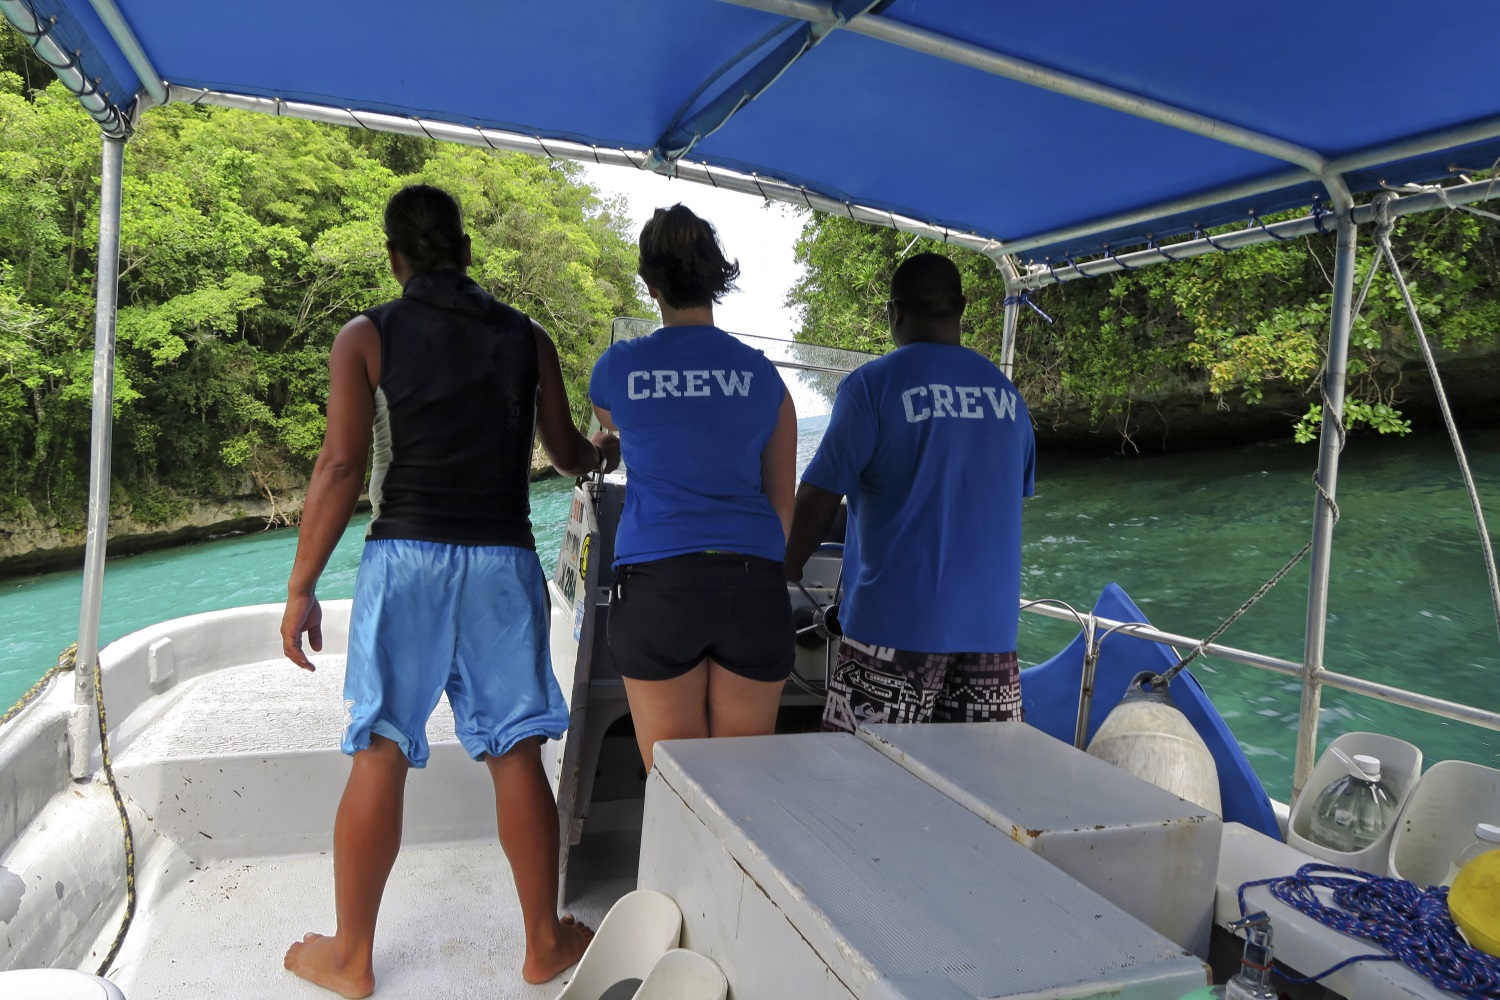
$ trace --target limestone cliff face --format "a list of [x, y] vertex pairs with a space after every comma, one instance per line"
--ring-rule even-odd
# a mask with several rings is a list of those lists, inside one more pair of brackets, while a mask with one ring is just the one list
[[[1032, 408], [1040, 450], [1152, 453], [1235, 446], [1267, 441], [1292, 441], [1292, 426], [1319, 398], [1287, 383], [1269, 382], [1262, 386], [1263, 399], [1254, 405], [1243, 401], [1239, 393], [1215, 397], [1204, 384], [1157, 396], [1135, 398], [1124, 414], [1095, 420], [1085, 399], [1063, 405], [1041, 405]], [[1500, 350], [1467, 352], [1463, 357], [1440, 351], [1439, 372], [1460, 430], [1500, 424]], [[1435, 391], [1425, 366], [1418, 360], [1400, 365], [1400, 378], [1393, 403], [1411, 423], [1413, 433], [1444, 433]]]
[[[239, 495], [216, 497], [191, 497], [156, 489], [129, 501], [117, 498], [111, 509], [109, 555], [131, 554], [229, 535], [283, 528], [299, 523], [307, 483], [283, 474], [269, 484], [255, 477], [245, 485], [256, 490]], [[0, 516], [0, 577], [73, 568], [82, 564], [86, 535], [83, 513], [76, 516], [77, 523], [65, 523], [56, 515], [40, 515], [30, 504], [22, 503], [18, 515]], [[547, 478], [556, 474], [539, 450], [532, 463], [532, 480]], [[360, 498], [359, 509], [368, 509], [368, 498]]]
[[[276, 496], [275, 506], [263, 495], [209, 498], [172, 497], [172, 513], [163, 520], [154, 510], [149, 519], [127, 504], [117, 504], [110, 514], [110, 555], [135, 553], [230, 534], [259, 531], [294, 523], [301, 509], [303, 492], [299, 490]], [[60, 523], [56, 517], [42, 517], [27, 506], [18, 518], [0, 521], [0, 576], [70, 568], [81, 564], [86, 538], [85, 525]]]
[[[1317, 399], [1290, 385], [1267, 383], [1260, 404], [1247, 404], [1236, 394], [1217, 398], [1201, 385], [1161, 396], [1135, 399], [1124, 414], [1096, 421], [1087, 402], [1032, 407], [1039, 447], [1042, 451], [1091, 451], [1135, 454], [1245, 445], [1256, 441], [1290, 441], [1294, 423]], [[119, 501], [111, 512], [110, 554], [127, 554], [192, 542], [227, 534], [261, 531], [298, 523], [306, 484], [283, 476], [268, 486], [247, 481], [244, 496], [188, 497], [156, 491], [135, 502]], [[82, 563], [85, 535], [81, 514], [73, 525], [39, 514], [23, 503], [19, 516], [0, 517], [0, 577], [74, 567]], [[1439, 368], [1460, 428], [1500, 424], [1500, 351], [1492, 348], [1459, 356], [1444, 352]], [[1420, 362], [1403, 363], [1396, 403], [1417, 433], [1443, 432], [1433, 386]], [[533, 480], [555, 474], [538, 448], [532, 463]]]

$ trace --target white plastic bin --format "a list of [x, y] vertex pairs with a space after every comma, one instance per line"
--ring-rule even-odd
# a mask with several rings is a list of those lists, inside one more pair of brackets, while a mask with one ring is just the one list
[[8, 1000], [124, 1000], [124, 994], [109, 980], [75, 971], [54, 969], [0, 971], [0, 996]]
[[655, 965], [679, 944], [682, 925], [682, 914], [673, 899], [659, 892], [636, 890], [625, 895], [611, 908], [584, 954], [571, 980], [556, 1000], [599, 1000], [609, 993], [620, 993], [615, 987], [628, 979], [638, 986], [650, 975]]
[[1436, 764], [1422, 777], [1397, 820], [1388, 859], [1390, 873], [1424, 887], [1436, 884], [1443, 879], [1455, 854], [1474, 840], [1474, 827], [1481, 822], [1500, 823], [1500, 770], [1465, 761], [1443, 761]]
[[[1395, 827], [1421, 773], [1423, 756], [1421, 750], [1406, 741], [1382, 734], [1358, 732], [1345, 734], [1335, 738], [1314, 767], [1302, 794], [1292, 807], [1287, 828], [1287, 843], [1312, 856], [1334, 864], [1384, 876], [1389, 873], [1389, 854]], [[1382, 778], [1395, 799], [1396, 809], [1391, 826], [1381, 838], [1361, 852], [1340, 852], [1314, 842], [1310, 837], [1312, 808], [1319, 793], [1349, 770], [1330, 750], [1336, 747], [1351, 758], [1358, 753], [1380, 758]]]
[[674, 949], [666, 953], [653, 967], [631, 1000], [725, 1000], [728, 988], [726, 978], [716, 964], [706, 957], [685, 949]]

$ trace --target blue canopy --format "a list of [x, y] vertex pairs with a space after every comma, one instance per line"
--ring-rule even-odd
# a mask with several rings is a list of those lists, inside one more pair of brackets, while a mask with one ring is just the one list
[[934, 234], [1028, 261], [1056, 260], [1340, 198], [1344, 185], [1352, 192], [1488, 169], [1500, 155], [1500, 8], [1481, 4], [1428, 17], [1395, 0], [1263, 1], [1252, 6], [1159, 0], [1055, 7], [972, 0], [701, 0], [397, 3], [390, 0], [260, 0], [254, 3], [185, 4], [174, 0], [0, 0], [0, 10], [30, 35], [49, 32], [38, 48], [49, 61], [78, 64], [71, 76], [107, 130], [128, 131], [133, 113], [155, 99], [204, 101], [586, 159], [627, 162], [890, 223], [893, 215], [934, 227]]

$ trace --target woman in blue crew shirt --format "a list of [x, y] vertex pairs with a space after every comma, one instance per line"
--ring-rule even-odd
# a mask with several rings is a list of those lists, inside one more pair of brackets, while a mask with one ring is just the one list
[[622, 452], [630, 476], [616, 543], [608, 638], [612, 655], [625, 684], [640, 750], [648, 772], [656, 740], [769, 734], [773, 731], [780, 694], [794, 661], [795, 639], [782, 564], [795, 495], [796, 409], [776, 369], [764, 355], [714, 326], [713, 307], [732, 286], [740, 268], [725, 259], [712, 226], [681, 204], [657, 210], [640, 235], [639, 273], [661, 311], [663, 328], [646, 337], [614, 344], [593, 368], [589, 393], [602, 425], [621, 432]]

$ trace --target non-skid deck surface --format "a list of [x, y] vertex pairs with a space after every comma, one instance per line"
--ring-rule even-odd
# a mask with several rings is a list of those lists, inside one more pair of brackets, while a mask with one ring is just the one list
[[[230, 673], [216, 672], [188, 681], [164, 696], [169, 703], [138, 736], [131, 740], [121, 756], [127, 760], [329, 749], [339, 747], [346, 724], [343, 690], [345, 659], [343, 655], [314, 656], [318, 670], [310, 673], [280, 659], [238, 667]], [[453, 716], [445, 697], [440, 700], [427, 724], [429, 743], [455, 742]]]
[[[112, 977], [130, 1000], [310, 1000], [333, 997], [281, 968], [285, 948], [309, 929], [328, 934], [333, 928], [332, 858], [327, 855], [211, 864], [167, 893], [149, 918], [132, 931]], [[529, 986], [519, 975], [523, 946], [521, 918], [510, 873], [498, 842], [409, 849], [402, 852], [388, 886], [378, 928], [375, 958], [378, 997], [384, 1000], [549, 1000], [561, 990], [567, 974], [543, 986]], [[634, 887], [633, 864], [629, 875], [594, 883], [569, 909], [595, 928], [613, 901]]]

